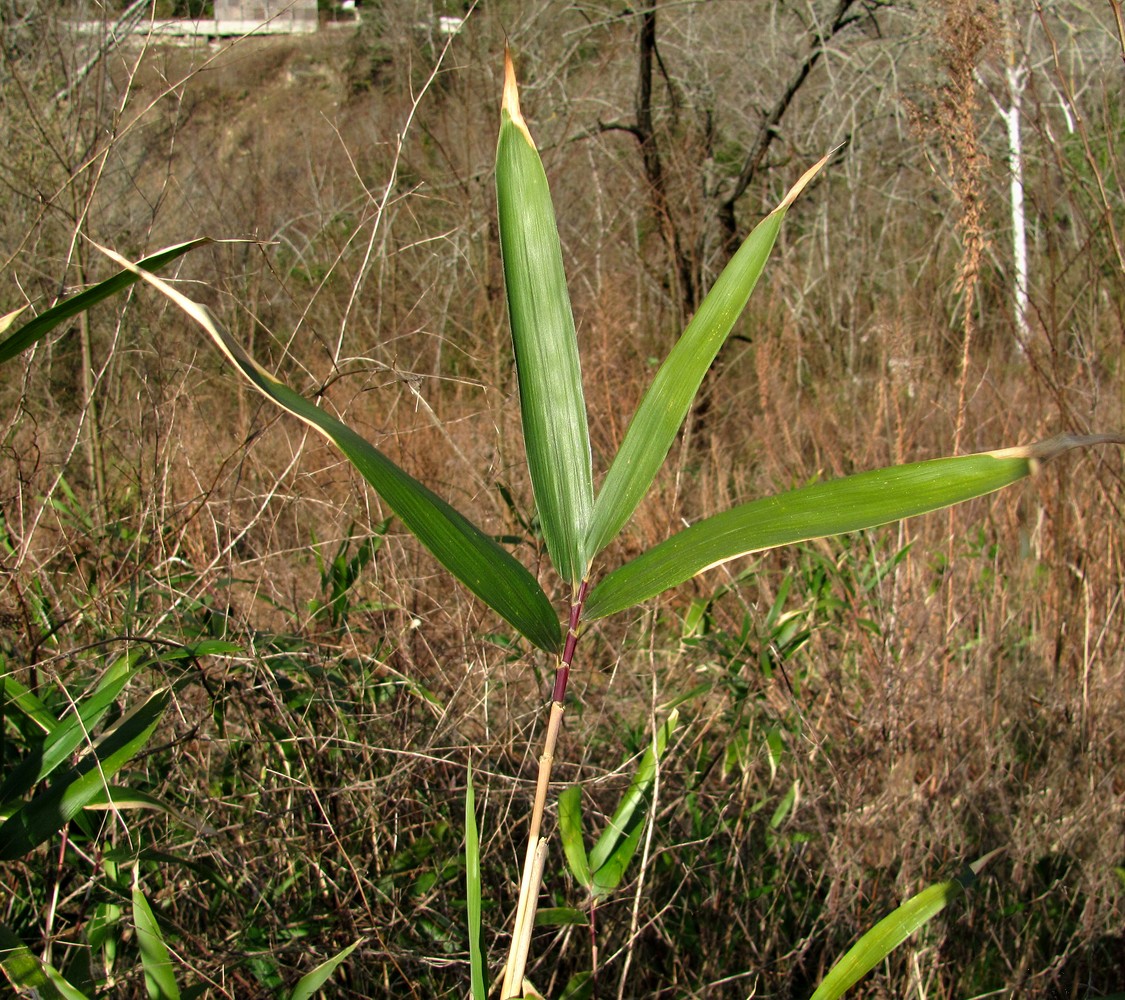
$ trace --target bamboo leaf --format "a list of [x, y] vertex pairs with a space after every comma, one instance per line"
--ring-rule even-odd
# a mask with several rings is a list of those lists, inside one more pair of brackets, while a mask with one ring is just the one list
[[583, 910], [573, 907], [540, 907], [536, 909], [535, 927], [584, 926], [589, 926], [589, 918]]
[[550, 192], [540, 158], [520, 112], [516, 82], [510, 54], [506, 53], [504, 94], [496, 166], [499, 230], [519, 389], [526, 452], [537, 510], [550, 557], [560, 576], [575, 588], [587, 569], [585, 538], [593, 503], [591, 455], [575, 330]]
[[613, 848], [605, 860], [593, 874], [591, 891], [594, 896], [600, 898], [607, 896], [616, 889], [621, 882], [639, 845], [645, 822], [646, 814], [642, 811], [634, 814], [622, 829], [620, 838], [615, 840]]
[[0, 923], [0, 968], [11, 984], [26, 993], [27, 997], [35, 997], [39, 1000], [88, 1000], [87, 996], [64, 979], [55, 969], [43, 962], [31, 952], [7, 925]]
[[26, 854], [51, 837], [80, 812], [114, 774], [140, 751], [148, 740], [170, 700], [170, 692], [165, 689], [153, 694], [100, 739], [71, 769], [61, 775], [44, 791], [18, 810], [0, 826], [0, 860], [13, 860]]
[[558, 802], [559, 828], [565, 855], [572, 874], [579, 883], [585, 887], [590, 888], [591, 878], [582, 827], [581, 796], [581, 786], [573, 785], [568, 787], [559, 795]]
[[868, 528], [946, 507], [1001, 489], [1033, 473], [1039, 462], [1078, 446], [1125, 442], [1121, 433], [1083, 437], [1062, 436], [1030, 446], [954, 458], [946, 458], [866, 472], [753, 501], [701, 521], [657, 545], [608, 575], [592, 589], [585, 607], [585, 619], [594, 620], [628, 608], [681, 583], [707, 569], [743, 555], [801, 541]]
[[107, 670], [93, 693], [77, 702], [77, 717], [69, 715], [52, 727], [35, 752], [10, 771], [0, 788], [0, 803], [23, 797], [36, 785], [69, 759], [73, 752], [86, 740], [135, 673], [143, 654], [136, 651], [120, 658]]
[[856, 943], [832, 968], [809, 1000], [836, 1000], [918, 929], [964, 892], [970, 886], [984, 866], [999, 852], [993, 851], [972, 863], [959, 878], [930, 886], [908, 899], [863, 935]]
[[47, 709], [40, 699], [10, 674], [2, 674], [0, 678], [0, 696], [3, 700], [2, 711], [7, 714], [9, 706], [17, 709], [45, 733], [49, 733], [57, 726], [59, 721], [51, 711]]
[[648, 491], [681, 426], [706, 373], [746, 305], [772, 249], [786, 211], [809, 182], [829, 160], [827, 156], [806, 171], [775, 210], [751, 232], [721, 274], [656, 375], [636, 411], [595, 502], [587, 545], [587, 557], [592, 558], [616, 536]]
[[[535, 645], [551, 653], [561, 648], [561, 632], [556, 612], [534, 576], [500, 545], [363, 438], [265, 371], [207, 309], [148, 272], [140, 275], [167, 296], [205, 330], [226, 357], [256, 389], [282, 409], [299, 419], [335, 444], [419, 541], [462, 583]], [[126, 266], [132, 266], [110, 250], [98, 248]]]
[[594, 873], [595, 883], [600, 870], [622, 842], [632, 834], [634, 815], [645, 802], [655, 778], [657, 761], [664, 755], [670, 737], [678, 726], [679, 714], [677, 710], [673, 710], [667, 719], [655, 732], [654, 739], [643, 753], [630, 785], [602, 834], [589, 855], [589, 867]]
[[361, 938], [345, 948], [318, 966], [299, 980], [288, 1000], [310, 1000], [313, 996], [324, 984], [335, 970], [365, 939]]
[[472, 778], [472, 766], [470, 761], [467, 773], [465, 808], [466, 842], [466, 910], [468, 927], [470, 962], [470, 1000], [487, 1000], [487, 989], [485, 981], [485, 957], [481, 946], [482, 880], [480, 865], [479, 833], [475, 810], [475, 793]]
[[568, 982], [558, 1000], [592, 1000], [594, 982], [592, 972], [587, 970], [575, 974]]
[[[90, 308], [98, 302], [123, 290], [136, 282], [140, 276], [134, 268], [152, 272], [199, 246], [212, 241], [204, 237], [164, 249], [132, 265], [110, 278], [62, 301], [28, 322], [0, 344], [0, 364], [23, 352], [64, 321]], [[10, 323], [18, 314], [18, 310], [3, 317]], [[4, 333], [4, 326], [0, 325], [0, 333]]]
[[151, 1000], [179, 1000], [180, 992], [175, 977], [170, 954], [152, 909], [140, 888], [134, 886], [132, 894], [134, 924], [144, 972], [146, 990]]

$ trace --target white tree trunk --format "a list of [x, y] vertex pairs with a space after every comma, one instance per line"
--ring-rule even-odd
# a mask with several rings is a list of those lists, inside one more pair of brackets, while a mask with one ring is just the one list
[[1026, 350], [1030, 331], [1028, 321], [1029, 294], [1028, 261], [1024, 196], [1021, 126], [1021, 108], [1023, 91], [1026, 81], [1026, 67], [1011, 56], [1007, 64], [1008, 108], [1002, 112], [1007, 125], [1010, 180], [1010, 209], [1011, 213], [1014, 272], [1014, 305], [1017, 336], [1021, 351]]

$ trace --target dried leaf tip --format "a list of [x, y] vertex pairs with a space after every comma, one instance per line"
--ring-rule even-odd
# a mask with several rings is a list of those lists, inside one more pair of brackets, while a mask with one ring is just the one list
[[836, 151], [832, 150], [807, 170], [791, 188], [775, 211], [783, 211], [788, 209], [794, 202], [808, 184], [822, 169]]
[[510, 50], [506, 45], [505, 50], [505, 76], [502, 100], [502, 109], [508, 113], [511, 120], [525, 135], [529, 143], [534, 145], [525, 121], [520, 110], [517, 81]]
[[1050, 460], [1071, 450], [1105, 444], [1125, 444], [1125, 432], [1111, 432], [1089, 435], [1080, 435], [1062, 434], [1033, 444], [992, 451], [985, 453], [994, 458], [1001, 459], [1020, 458], [1029, 460], [1033, 463]]

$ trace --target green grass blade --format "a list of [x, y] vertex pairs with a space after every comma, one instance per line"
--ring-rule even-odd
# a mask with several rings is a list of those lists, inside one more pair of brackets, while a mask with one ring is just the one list
[[576, 587], [587, 569], [585, 538], [593, 504], [591, 453], [575, 331], [552, 202], [542, 163], [519, 110], [517, 88], [510, 56], [506, 54], [506, 75], [496, 166], [499, 228], [509, 312], [515, 354], [526, 452], [536, 505], [549, 555], [562, 579]]
[[[22, 326], [12, 335], [0, 343], [0, 365], [31, 346], [61, 323], [135, 283], [140, 276], [129, 267], [114, 276], [75, 295], [63, 300]], [[191, 250], [211, 241], [208, 237], [203, 237], [165, 249], [138, 262], [135, 266], [146, 271], [155, 271]]]
[[318, 966], [300, 979], [289, 996], [289, 1000], [310, 1000], [313, 996], [324, 984], [336, 969], [365, 939], [361, 938], [345, 948]]
[[471, 1000], [487, 1000], [487, 989], [485, 973], [485, 959], [481, 943], [482, 879], [481, 875], [479, 833], [475, 811], [475, 793], [472, 778], [472, 769], [470, 761], [467, 774], [465, 807], [466, 847], [466, 907], [469, 943]]
[[132, 894], [134, 924], [141, 956], [147, 993], [152, 1000], [179, 1000], [180, 992], [176, 981], [171, 958], [153, 911], [140, 888], [134, 886]]
[[995, 850], [970, 863], [962, 875], [955, 879], [930, 886], [908, 899], [864, 934], [848, 952], [835, 964], [809, 1000], [836, 1000], [841, 996], [912, 934], [971, 886], [980, 872], [1000, 851]]
[[590, 621], [628, 608], [679, 584], [706, 569], [742, 555], [800, 541], [864, 529], [938, 509], [995, 491], [1033, 473], [1036, 461], [1031, 449], [1012, 450], [928, 461], [862, 473], [753, 501], [696, 523], [609, 574], [590, 592], [585, 613]]
[[[551, 653], [561, 649], [561, 630], [556, 612], [534, 576], [499, 544], [355, 432], [266, 372], [206, 309], [156, 277], [146, 273], [141, 276], [165, 294], [204, 329], [227, 358], [256, 389], [281, 408], [307, 424], [337, 446], [410, 531], [462, 583], [535, 645]], [[118, 255], [102, 250], [128, 266]]]
[[147, 742], [170, 700], [170, 692], [166, 689], [155, 693], [125, 717], [70, 769], [58, 777], [50, 787], [17, 811], [0, 826], [0, 860], [9, 861], [23, 856], [51, 837], [84, 808], [111, 777], [140, 751]]
[[779, 206], [752, 231], [723, 271], [657, 373], [634, 415], [595, 502], [587, 545], [587, 555], [592, 558], [616, 536], [641, 502], [669, 451], [706, 374], [749, 299], [774, 244], [787, 208], [827, 161], [827, 156], [809, 169], [793, 187]]

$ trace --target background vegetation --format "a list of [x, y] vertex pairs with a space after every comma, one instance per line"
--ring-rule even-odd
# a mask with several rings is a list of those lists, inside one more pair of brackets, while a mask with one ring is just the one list
[[[34, 307], [112, 272], [90, 240], [135, 257], [189, 237], [249, 238], [189, 254], [178, 273], [252, 352], [534, 561], [540, 545], [522, 458], [496, 233], [492, 177], [504, 36], [519, 59], [523, 104], [552, 181], [584, 357], [595, 457], [613, 452], [642, 386], [731, 249], [811, 162], [845, 140], [834, 162], [790, 212], [770, 265], [687, 430], [623, 544], [649, 546], [675, 525], [763, 492], [878, 465], [1125, 426], [1121, 41], [1117, 5], [932, 3], [672, 4], [634, 13], [612, 4], [481, 3], [453, 38], [439, 32], [440, 3], [365, 4], [361, 26], [302, 38], [177, 45], [139, 38], [102, 50], [46, 0], [3, 0], [0, 311]], [[149, 656], [125, 700], [171, 682], [175, 698], [154, 744], [127, 779], [172, 808], [114, 815], [3, 869], [4, 921], [60, 968], [91, 968], [110, 996], [144, 995], [128, 934], [115, 958], [91, 947], [90, 920], [142, 880], [182, 979], [220, 997], [267, 996], [360, 937], [332, 996], [460, 996], [467, 978], [461, 815], [467, 762], [473, 761], [486, 887], [485, 942], [497, 962], [514, 893], [520, 830], [535, 770], [528, 750], [552, 666], [466, 597], [386, 514], [338, 454], [253, 398], [165, 301], [140, 289], [42, 346], [0, 384], [0, 666], [60, 710], [121, 655]], [[587, 816], [612, 811], [654, 726], [678, 700], [682, 720], [660, 770], [641, 862], [589, 928], [543, 926], [531, 978], [550, 995], [598, 951], [605, 996], [806, 997], [832, 960], [894, 903], [998, 846], [1005, 850], [972, 892], [855, 989], [862, 997], [1094, 997], [1125, 988], [1125, 688], [1121, 453], [1107, 450], [1054, 462], [1030, 485], [946, 514], [719, 569], [635, 616], [599, 626], [579, 667], [556, 777], [592, 779]], [[1009, 189], [1009, 67], [1021, 68], [1029, 307], [1018, 310]], [[556, 850], [545, 886], [557, 906], [584, 904]], [[7, 718], [0, 747], [6, 770], [23, 754], [26, 734]]]

